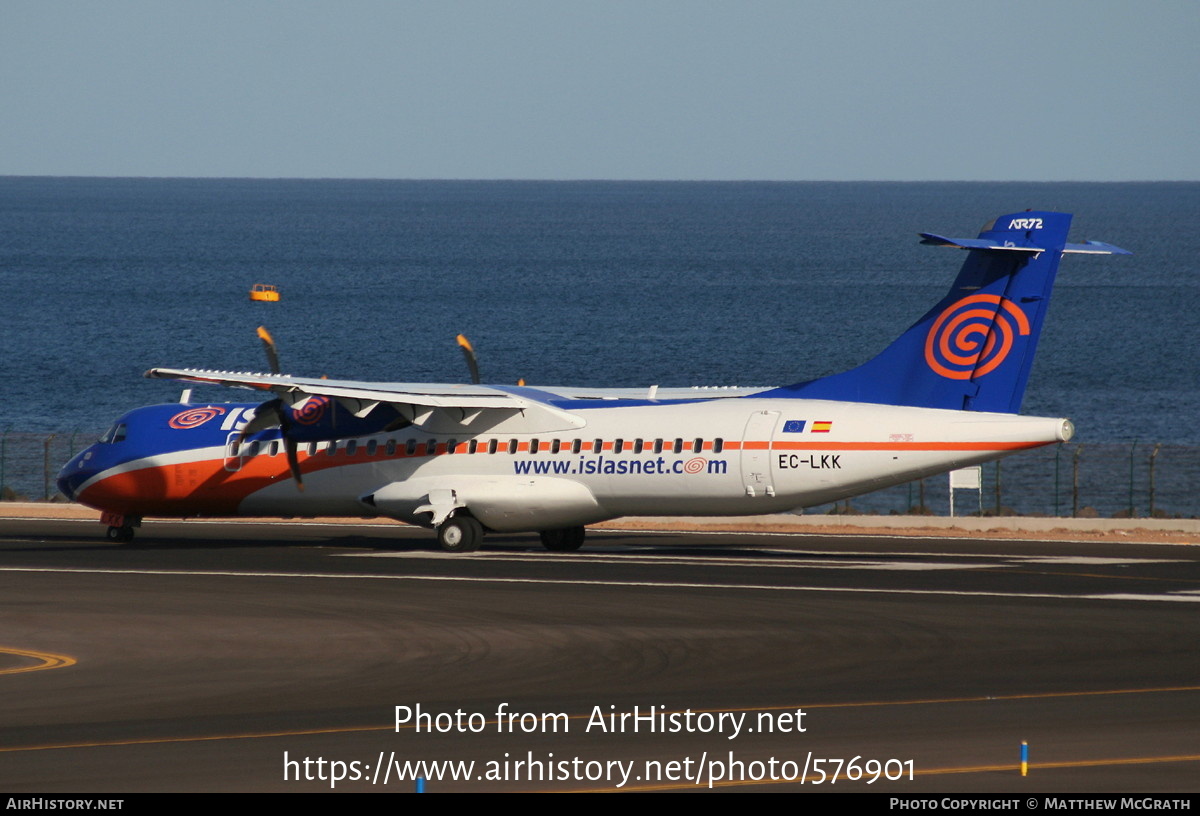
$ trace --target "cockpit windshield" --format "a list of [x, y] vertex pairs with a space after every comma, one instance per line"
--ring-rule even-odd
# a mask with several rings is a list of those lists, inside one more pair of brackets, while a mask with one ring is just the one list
[[127, 432], [127, 427], [125, 423], [116, 423], [105, 432], [99, 439], [99, 444], [112, 444], [121, 442], [125, 440]]

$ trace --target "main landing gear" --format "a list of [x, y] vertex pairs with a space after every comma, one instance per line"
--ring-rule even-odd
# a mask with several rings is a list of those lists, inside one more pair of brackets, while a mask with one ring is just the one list
[[[463, 514], [454, 516], [443, 522], [437, 529], [438, 543], [444, 551], [454, 553], [474, 552], [481, 546], [484, 533], [482, 524], [472, 516]], [[546, 549], [553, 552], [571, 552], [580, 549], [584, 541], [586, 532], [583, 526], [540, 531], [540, 538]]]
[[579, 550], [584, 541], [586, 532], [583, 526], [540, 531], [540, 538], [546, 549], [553, 552], [567, 552]]
[[471, 552], [477, 550], [482, 543], [483, 535], [483, 528], [480, 522], [471, 516], [467, 515], [458, 515], [448, 519], [437, 528], [438, 541], [443, 550], [454, 553]]

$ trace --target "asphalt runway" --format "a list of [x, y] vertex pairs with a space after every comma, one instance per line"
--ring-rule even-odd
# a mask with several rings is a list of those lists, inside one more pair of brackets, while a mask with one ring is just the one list
[[[269, 791], [411, 791], [414, 770], [428, 775], [427, 790], [688, 790], [697, 789], [925, 792], [1189, 792], [1200, 790], [1200, 551], [1195, 546], [758, 534], [593, 532], [580, 554], [547, 554], [532, 535], [492, 536], [476, 555], [443, 556], [426, 532], [376, 525], [148, 522], [132, 545], [109, 544], [95, 522], [48, 520], [0, 520], [0, 790], [7, 792]], [[1018, 772], [1022, 740], [1029, 744], [1030, 773]]]

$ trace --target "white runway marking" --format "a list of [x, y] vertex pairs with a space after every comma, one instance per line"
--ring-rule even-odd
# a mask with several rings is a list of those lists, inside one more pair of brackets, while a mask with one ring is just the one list
[[213, 570], [111, 569], [16, 567], [0, 567], [0, 573], [32, 573], [180, 577], [262, 578], [352, 581], [388, 581], [493, 584], [518, 584], [585, 587], [624, 587], [628, 588], [728, 590], [799, 593], [835, 593], [899, 595], [975, 597], [1021, 599], [1128, 601], [1138, 602], [1179, 601], [1200, 603], [1200, 594], [1165, 594], [1161, 595], [1125, 593], [1076, 595], [1059, 593], [1035, 593], [914, 589], [807, 586], [783, 586], [729, 583], [530, 578], [515, 578], [451, 576], [404, 576], [400, 575], [217, 571]]
[[1096, 600], [1143, 601], [1172, 601], [1200, 603], [1200, 595], [1193, 592], [1181, 592], [1179, 593], [1166, 593], [1162, 595], [1156, 595], [1128, 593], [1100, 594], [1081, 596]]
[[[756, 558], [704, 555], [645, 554], [633, 550], [609, 553], [546, 553], [493, 550], [460, 554], [419, 551], [352, 553], [335, 553], [335, 557], [362, 558], [383, 558], [417, 560], [474, 559], [545, 563], [583, 563], [722, 566], [744, 568], [909, 571], [942, 571], [971, 570], [1053, 564], [1062, 565], [1128, 565], [1158, 563], [1182, 563], [1173, 559], [1146, 559], [1056, 556], [1036, 556], [964, 554], [938, 555], [930, 553], [897, 553], [882, 557], [877, 553], [850, 553], [791, 551], [791, 558], [765, 557]], [[904, 558], [932, 558], [946, 559], [937, 561], [909, 561]]]

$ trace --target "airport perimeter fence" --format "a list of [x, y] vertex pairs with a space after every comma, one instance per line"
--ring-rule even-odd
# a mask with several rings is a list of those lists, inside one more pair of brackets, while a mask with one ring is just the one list
[[[1067, 443], [1025, 452], [982, 466], [982, 490], [955, 490], [955, 515], [1018, 515], [1072, 517], [1200, 517], [1200, 447], [1140, 442], [1126, 443]], [[98, 438], [100, 432], [75, 430], [55, 434], [0, 431], [0, 497], [4, 500], [61, 500], [54, 481], [63, 464]], [[805, 514], [846, 512], [884, 515], [917, 513], [949, 515], [949, 480], [945, 474], [877, 491], [832, 505], [809, 508]]]

